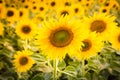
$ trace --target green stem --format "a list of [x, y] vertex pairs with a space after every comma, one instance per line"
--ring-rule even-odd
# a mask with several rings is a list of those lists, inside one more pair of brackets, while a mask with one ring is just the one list
[[57, 60], [58, 59], [54, 60], [54, 66], [53, 64], [54, 68], [54, 74], [53, 72], [54, 75], [53, 80], [57, 80], [57, 62], [58, 64]]
[[28, 48], [28, 40], [26, 38], [25, 43], [24, 49], [27, 50]]
[[84, 60], [83, 58], [82, 63], [82, 72], [81, 70], [82, 74], [82, 77], [86, 76], [85, 75], [85, 67], [84, 63], [85, 65]]
[[64, 71], [62, 71], [58, 69], [59, 72], [62, 73], [66, 74], [72, 77], [76, 77], [75, 76], [71, 74]]
[[50, 62], [50, 59], [48, 59], [47, 63], [48, 61], [48, 65], [52, 71], [53, 69], [53, 68]]

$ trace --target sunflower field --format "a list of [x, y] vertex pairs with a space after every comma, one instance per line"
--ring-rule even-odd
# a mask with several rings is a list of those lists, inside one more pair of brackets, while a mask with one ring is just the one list
[[0, 0], [0, 80], [120, 80], [120, 0]]

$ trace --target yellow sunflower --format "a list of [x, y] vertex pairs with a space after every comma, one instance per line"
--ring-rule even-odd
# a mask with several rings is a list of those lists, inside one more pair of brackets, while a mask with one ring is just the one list
[[29, 10], [28, 10], [24, 8], [21, 8], [17, 11], [19, 11], [19, 15], [18, 20], [20, 20], [24, 18], [29, 18]]
[[35, 62], [30, 56], [30, 55], [34, 54], [30, 51], [28, 50], [25, 50], [21, 51], [17, 51], [15, 55], [14, 54], [14, 58], [13, 62], [17, 72], [25, 72], [29, 70], [30, 70], [30, 69], [33, 65]]
[[4, 31], [4, 27], [2, 23], [0, 23], [0, 35], [3, 35]]
[[0, 5], [0, 19], [2, 18], [6, 18], [5, 17], [6, 10], [5, 5], [1, 4]]
[[111, 31], [115, 29], [117, 27], [117, 23], [115, 21], [116, 17], [111, 15], [106, 15], [102, 13], [94, 13], [94, 15], [92, 16], [86, 17], [85, 15], [83, 23], [87, 26], [84, 27], [90, 31], [88, 32], [94, 32], [94, 31], [98, 33], [99, 35], [100, 36], [104, 39], [102, 40], [107, 40], [107, 39], [111, 33]]
[[78, 60], [89, 59], [89, 58], [94, 56], [97, 55], [98, 52], [102, 49], [103, 45], [102, 39], [94, 32], [93, 32], [89, 34], [87, 38], [82, 41], [84, 45], [83, 44], [82, 49], [72, 56], [75, 56]]
[[[70, 6], [72, 7], [70, 9], [73, 14], [75, 16], [79, 17], [79, 18], [83, 16], [84, 15], [84, 11], [85, 11], [84, 7], [78, 4], [74, 4]], [[72, 11], [73, 11], [74, 12], [72, 12]]]
[[110, 14], [110, 12], [111, 8], [106, 6], [100, 6], [99, 11], [100, 13], [109, 14]]
[[109, 38], [110, 43], [111, 43], [113, 48], [117, 50], [120, 50], [120, 28], [119, 27], [116, 29], [111, 31], [114, 33], [110, 35]]
[[107, 0], [97, 0], [98, 4], [104, 4], [106, 1]]
[[10, 8], [6, 8], [6, 12], [5, 17], [9, 22], [13, 23], [18, 20], [18, 18], [19, 14], [17, 9], [12, 7], [8, 7]]
[[34, 6], [33, 5], [31, 2], [28, 1], [26, 2], [23, 4], [22, 4], [24, 8], [29, 10], [30, 9]]
[[70, 6], [76, 2], [72, 0], [60, 0], [61, 6], [65, 6], [63, 7], [67, 6]]
[[36, 35], [38, 28], [34, 22], [35, 21], [33, 21], [29, 19], [20, 19], [22, 20], [18, 22], [16, 26], [16, 34], [22, 39], [30, 39], [34, 37]]
[[62, 3], [60, 3], [60, 0], [47, 0], [47, 2], [46, 2], [49, 9], [51, 10], [55, 10], [60, 7]]
[[86, 6], [88, 8], [94, 4], [94, 0], [84, 0], [84, 4], [83, 2], [84, 6]]
[[47, 18], [48, 17], [44, 14], [39, 14], [32, 18], [32, 20], [36, 23], [34, 24], [41, 25], [41, 23], [45, 21]]
[[40, 15], [46, 15], [46, 14], [48, 10], [48, 6], [44, 3], [36, 2], [38, 3], [33, 4], [33, 8], [32, 6], [31, 11], [34, 13], [40, 14], [38, 15], [42, 14]]
[[0, 0], [0, 4], [5, 4], [6, 1], [4, 0]]
[[66, 17], [62, 17], [58, 20], [50, 20], [45, 23], [42, 26], [44, 27], [40, 28], [39, 35], [38, 34], [36, 44], [41, 45], [39, 46], [42, 51], [43, 51], [42, 53], [46, 55], [49, 58], [53, 59], [53, 60], [57, 58], [58, 59], [62, 60], [65, 57], [66, 53], [71, 54], [75, 53], [77, 50], [78, 49], [80, 48], [82, 44], [82, 40], [86, 37], [87, 33], [86, 29], [85, 31], [82, 24], [82, 23], [77, 21], [73, 19], [74, 20], [70, 20], [70, 19], [67, 15]]
[[70, 15], [68, 16], [72, 17], [75, 16], [73, 14], [74, 12], [71, 8], [71, 6], [68, 6], [64, 7], [66, 6], [62, 6], [57, 9], [56, 10], [56, 17], [59, 18], [62, 16]]
[[107, 1], [104, 5], [110, 7], [110, 8], [119, 6], [119, 3], [115, 0], [111, 0]]
[[115, 0], [110, 0], [111, 8], [117, 11], [118, 11], [120, 4]]

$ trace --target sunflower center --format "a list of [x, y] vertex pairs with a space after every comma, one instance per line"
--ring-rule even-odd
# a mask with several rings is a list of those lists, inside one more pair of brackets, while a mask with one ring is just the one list
[[64, 47], [70, 44], [73, 38], [73, 34], [71, 30], [70, 29], [66, 29], [66, 28], [61, 27], [53, 31], [51, 32], [53, 33], [51, 33], [49, 38], [52, 45], [56, 47]]
[[31, 30], [30, 26], [26, 25], [25, 24], [22, 28], [22, 32], [28, 34]]
[[10, 10], [7, 12], [7, 16], [10, 17], [14, 15], [14, 12]]
[[74, 12], [75, 10], [75, 13], [78, 13], [79, 9], [77, 8], [75, 8]]
[[23, 14], [22, 10], [21, 12], [20, 10], [19, 16], [21, 17]]
[[55, 6], [56, 3], [53, 1], [52, 3], [51, 1], [51, 6]]
[[21, 59], [20, 57], [19, 63], [20, 61], [20, 65], [26, 65], [28, 62], [28, 58], [26, 57], [22, 57]]
[[91, 41], [86, 39], [86, 40], [83, 41], [84, 46], [82, 46], [82, 51], [84, 52], [88, 50], [92, 47]]
[[40, 11], [43, 11], [44, 9], [44, 7], [40, 7]]
[[63, 11], [62, 10], [61, 15], [66, 16], [64, 15], [69, 15], [68, 11]]
[[102, 32], [106, 29], [106, 23], [101, 20], [95, 20], [97, 21], [93, 21], [91, 24], [90, 30], [93, 32], [94, 31], [101, 33]]

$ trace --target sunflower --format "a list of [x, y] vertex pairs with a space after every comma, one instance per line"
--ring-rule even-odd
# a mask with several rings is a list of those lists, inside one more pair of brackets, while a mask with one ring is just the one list
[[26, 2], [23, 4], [22, 4], [24, 8], [29, 10], [30, 9], [34, 6], [33, 5], [31, 2], [28, 1]]
[[62, 16], [70, 15], [68, 16], [73, 17], [75, 15], [73, 14], [74, 12], [71, 8], [71, 6], [65, 6], [67, 7], [62, 6], [60, 7], [56, 10], [56, 17], [59, 18]]
[[17, 9], [12, 7], [8, 7], [10, 8], [6, 8], [6, 12], [5, 16], [8, 21], [12, 23], [13, 23], [18, 20], [18, 18], [19, 14]]
[[47, 16], [44, 14], [39, 14], [32, 18], [32, 20], [36, 23], [34, 24], [38, 24], [39, 25], [47, 19]]
[[77, 3], [81, 5], [83, 5], [87, 2], [84, 2], [87, 0], [76, 0]]
[[71, 10], [73, 10], [73, 15], [79, 17], [83, 16], [84, 15], [84, 11], [85, 11], [83, 6], [82, 6], [78, 4], [74, 4], [72, 5], [71, 6]]
[[0, 23], [0, 35], [3, 35], [4, 31], [4, 28], [2, 23]]
[[94, 0], [84, 0], [84, 4], [83, 2], [84, 6], [86, 6], [88, 8], [94, 4]]
[[120, 28], [118, 27], [113, 31], [112, 29], [113, 34], [111, 34], [109, 38], [109, 42], [111, 43], [113, 48], [117, 50], [120, 50]]
[[6, 9], [4, 5], [2, 4], [0, 4], [0, 19], [3, 18], [5, 18]]
[[110, 14], [110, 12], [111, 8], [106, 6], [102, 6], [99, 8], [99, 12], [102, 13], [106, 14]]
[[18, 20], [20, 20], [24, 18], [28, 18], [29, 16], [29, 10], [28, 10], [24, 8], [21, 8], [17, 11], [19, 11], [19, 15]]
[[94, 14], [93, 16], [85, 17], [84, 16], [84, 21], [83, 21], [86, 26], [84, 27], [90, 31], [88, 32], [94, 32], [94, 31], [98, 33], [100, 37], [101, 36], [103, 39], [103, 40], [107, 40], [107, 39], [112, 32], [111, 31], [115, 29], [117, 27], [117, 23], [115, 21], [116, 17], [111, 15], [106, 15], [102, 13], [97, 13], [99, 14], [95, 13]]
[[40, 15], [41, 14], [42, 15], [46, 15], [46, 14], [48, 10], [48, 6], [44, 3], [36, 2], [38, 3], [33, 4], [33, 6], [31, 10], [33, 13], [36, 13]]
[[97, 0], [98, 4], [104, 4], [106, 1], [107, 0]]
[[119, 7], [119, 3], [115, 0], [111, 0], [107, 1], [104, 5], [110, 7], [110, 8], [115, 7]]
[[70, 6], [76, 2], [72, 0], [60, 0], [61, 6], [67, 7], [65, 6]]
[[32, 20], [25, 18], [26, 19], [21, 19], [20, 23], [19, 21], [18, 24], [16, 26], [16, 34], [22, 39], [30, 39], [34, 37], [32, 36], [35, 36], [37, 32], [38, 28], [34, 22]]
[[112, 8], [117, 11], [118, 11], [120, 5], [116, 0], [112, 0], [110, 1], [111, 7]]
[[46, 2], [49, 9], [51, 10], [55, 10], [60, 7], [62, 3], [60, 3], [60, 0], [47, 0], [47, 2]]
[[33, 65], [35, 62], [30, 56], [30, 55], [34, 54], [30, 51], [28, 50], [25, 50], [21, 51], [17, 51], [15, 55], [14, 54], [14, 58], [13, 62], [17, 72], [25, 72], [29, 70], [30, 70], [30, 69]]
[[38, 5], [39, 7], [40, 4], [39, 3], [35, 3], [31, 5], [30, 9], [32, 12], [33, 13], [38, 13], [39, 9]]
[[70, 19], [67, 15], [66, 17], [62, 17], [58, 20], [54, 20], [54, 19], [48, 21], [42, 25], [44, 27], [40, 28], [39, 35], [38, 34], [36, 44], [40, 45], [39, 47], [48, 58], [53, 59], [53, 60], [57, 58], [61, 60], [65, 57], [66, 53], [71, 54], [75, 53], [80, 46], [81, 48], [82, 42], [82, 40], [86, 37], [87, 33], [86, 29], [85, 31], [82, 24], [83, 23], [76, 21], [78, 20], [70, 20]]
[[0, 4], [5, 4], [5, 1], [4, 0], [0, 0]]
[[39, 9], [38, 7], [39, 15], [41, 14], [42, 15], [46, 15], [46, 14], [48, 11], [49, 10], [47, 5], [44, 3], [40, 3], [38, 4], [39, 6], [38, 5]]
[[85, 59], [89, 59], [89, 58], [94, 56], [97, 55], [98, 52], [102, 49], [103, 45], [102, 39], [94, 32], [93, 32], [89, 34], [87, 38], [82, 41], [84, 45], [83, 44], [82, 49], [75, 54], [72, 56], [74, 56], [79, 60]]

